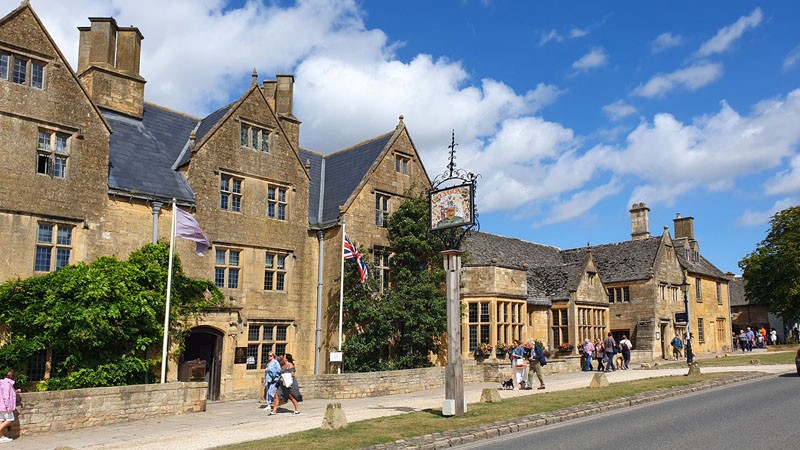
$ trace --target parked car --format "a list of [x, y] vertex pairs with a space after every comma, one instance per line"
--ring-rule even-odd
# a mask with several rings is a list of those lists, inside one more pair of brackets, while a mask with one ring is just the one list
[[800, 348], [798, 348], [796, 355], [796, 366], [799, 377], [800, 375]]

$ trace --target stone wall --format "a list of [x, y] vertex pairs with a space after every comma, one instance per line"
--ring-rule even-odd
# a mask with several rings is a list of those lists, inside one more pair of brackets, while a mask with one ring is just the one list
[[123, 422], [153, 417], [206, 411], [207, 382], [176, 383], [139, 385], [69, 390], [60, 391], [23, 393], [19, 395], [18, 410], [18, 420], [12, 427], [12, 437], [47, 432], [56, 432], [92, 426]]

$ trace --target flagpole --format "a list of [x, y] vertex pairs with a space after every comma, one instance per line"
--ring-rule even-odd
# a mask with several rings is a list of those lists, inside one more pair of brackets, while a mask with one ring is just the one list
[[[344, 278], [344, 257], [343, 253], [346, 233], [344, 218], [342, 218], [342, 239], [340, 247], [340, 260], [341, 266], [339, 306], [339, 314], [338, 318], [339, 322], [338, 339], [338, 351], [342, 352], [342, 338], [343, 316], [343, 300]], [[343, 363], [342, 361], [339, 365], [338, 373], [341, 373], [341, 367]]]
[[172, 283], [174, 241], [176, 225], [176, 201], [174, 197], [172, 200], [172, 215], [170, 239], [167, 288], [164, 324], [161, 372], [161, 384], [166, 383], [166, 372], [168, 345], [168, 337], [170, 310]]

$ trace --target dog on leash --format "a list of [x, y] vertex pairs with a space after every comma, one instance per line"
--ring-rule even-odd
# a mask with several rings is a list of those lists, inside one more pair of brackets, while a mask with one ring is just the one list
[[512, 390], [514, 389], [513, 380], [512, 378], [507, 379], [509, 380], [505, 380], [501, 381], [501, 389], [506, 390]]

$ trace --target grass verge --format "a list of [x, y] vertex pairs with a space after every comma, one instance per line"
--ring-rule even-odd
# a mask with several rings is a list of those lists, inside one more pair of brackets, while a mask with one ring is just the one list
[[[594, 402], [601, 402], [634, 395], [645, 392], [652, 392], [726, 377], [731, 373], [713, 373], [690, 377], [683, 376], [661, 377], [614, 384], [601, 389], [582, 388], [506, 399], [499, 403], [480, 403], [470, 404], [467, 413], [458, 417], [442, 417], [440, 409], [430, 409], [411, 413], [356, 422], [341, 430], [325, 430], [317, 429], [281, 436], [281, 442], [301, 443], [305, 448], [322, 449], [354, 449], [434, 433], [454, 430], [581, 405]], [[272, 448], [276, 446], [275, 438], [219, 447], [228, 450], [251, 450]]]
[[[791, 351], [785, 352], [753, 353], [733, 353], [728, 356], [723, 356], [712, 358], [698, 359], [696, 361], [700, 367], [715, 367], [752, 365], [756, 366], [760, 364], [766, 365], [781, 364], [794, 364], [795, 352]], [[658, 365], [659, 368], [673, 368], [686, 367], [686, 361]], [[758, 361], [754, 363], [751, 361]]]

